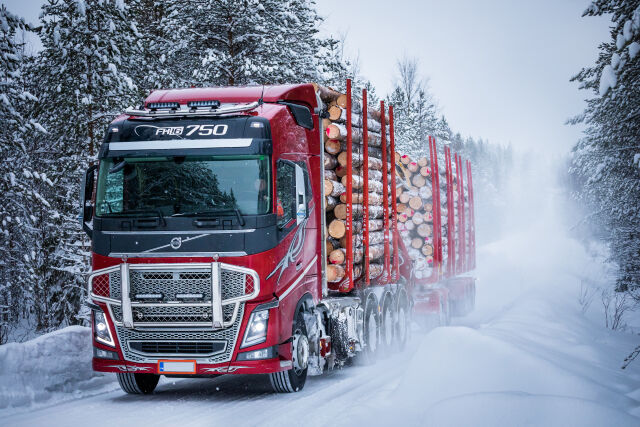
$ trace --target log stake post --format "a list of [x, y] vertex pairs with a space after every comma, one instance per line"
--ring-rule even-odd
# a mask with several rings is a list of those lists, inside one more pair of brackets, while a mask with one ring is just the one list
[[455, 260], [456, 258], [455, 227], [454, 205], [453, 198], [453, 183], [452, 166], [451, 151], [448, 146], [446, 149], [446, 161], [447, 189], [447, 214], [448, 212], [447, 221], [448, 225], [447, 229], [448, 235], [448, 251], [447, 274], [448, 277], [452, 276], [456, 274], [455, 270], [456, 266]]
[[[392, 282], [396, 282], [399, 278], [399, 266], [398, 243], [399, 236], [397, 229], [397, 203], [395, 179], [395, 150], [394, 127], [393, 106], [389, 105], [390, 145], [390, 152], [392, 168], [391, 178], [392, 176], [391, 189], [391, 230], [393, 250], [393, 255]], [[384, 115], [384, 110], [382, 110], [382, 114]]]
[[459, 249], [460, 269], [461, 273], [468, 271], [466, 259], [467, 259], [466, 248], [466, 232], [465, 207], [464, 176], [462, 166], [462, 159], [461, 155], [457, 155], [457, 162], [456, 171], [458, 176], [459, 210], [459, 216], [458, 220], [459, 224]]
[[363, 158], [362, 162], [363, 182], [362, 190], [363, 198], [362, 208], [363, 212], [363, 227], [363, 273], [365, 276], [365, 285], [367, 288], [370, 284], [369, 259], [369, 204], [368, 173], [369, 168], [368, 161], [368, 135], [367, 116], [367, 112], [368, 108], [367, 103], [367, 93], [366, 89], [363, 89], [362, 94], [362, 117], [363, 125], [362, 129], [363, 141], [362, 140], [363, 145], [362, 154]]
[[384, 284], [390, 283], [390, 258], [389, 235], [389, 202], [388, 179], [388, 169], [387, 160], [388, 162], [386, 139], [386, 120], [384, 101], [380, 101], [381, 121], [381, 147], [382, 151], [383, 197], [383, 222], [384, 244], [384, 271], [383, 280]]
[[438, 207], [437, 213], [438, 217], [437, 221], [438, 227], [437, 235], [438, 243], [438, 264], [437, 266], [439, 274], [441, 273], [443, 260], [442, 233], [441, 206], [439, 175], [438, 155], [436, 141], [435, 137], [433, 137], [433, 143], [435, 170], [436, 171], [435, 176], [437, 195], [436, 199]]
[[354, 288], [353, 265], [353, 223], [352, 200], [352, 174], [353, 170], [352, 159], [352, 98], [351, 79], [347, 79], [346, 85], [347, 105], [346, 109], [347, 143], [347, 175], [346, 195], [347, 199], [346, 204], [346, 266], [345, 276], [347, 277], [346, 287], [345, 291], [348, 292]]
[[428, 138], [429, 146], [429, 155], [431, 170], [432, 170], [431, 177], [432, 198], [433, 202], [432, 211], [433, 223], [432, 242], [434, 247], [433, 260], [432, 273], [430, 278], [430, 282], [437, 282], [439, 278], [439, 272], [437, 267], [438, 263], [438, 253], [439, 243], [437, 238], [438, 230], [438, 222], [439, 214], [438, 216], [439, 209], [437, 200], [439, 199], [438, 194], [438, 190], [436, 186], [436, 173], [432, 173], [435, 169], [435, 159], [434, 140], [430, 135]]
[[472, 179], [472, 175], [471, 162], [467, 159], [467, 180], [469, 199], [469, 269], [475, 269], [476, 265], [475, 242], [475, 223], [474, 200], [473, 186]]

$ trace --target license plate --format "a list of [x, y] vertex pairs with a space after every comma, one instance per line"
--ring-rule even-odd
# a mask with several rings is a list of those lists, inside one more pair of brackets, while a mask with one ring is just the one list
[[196, 360], [159, 360], [158, 363], [158, 374], [196, 374]]

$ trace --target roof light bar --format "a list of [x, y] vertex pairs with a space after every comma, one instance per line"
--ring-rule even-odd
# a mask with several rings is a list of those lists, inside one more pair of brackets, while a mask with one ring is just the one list
[[154, 110], [157, 109], [178, 109], [180, 106], [178, 102], [155, 102], [147, 104], [147, 108]]
[[220, 106], [220, 101], [218, 100], [204, 100], [200, 101], [191, 101], [187, 103], [188, 107], [193, 108], [204, 107], [219, 108]]

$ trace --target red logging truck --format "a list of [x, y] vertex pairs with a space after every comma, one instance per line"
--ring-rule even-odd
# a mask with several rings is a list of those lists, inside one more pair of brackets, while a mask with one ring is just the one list
[[[88, 305], [92, 310], [93, 370], [116, 373], [122, 389], [128, 393], [152, 393], [161, 375], [183, 377], [228, 374], [268, 374], [275, 392], [294, 392], [302, 389], [308, 375], [339, 367], [355, 356], [371, 360], [381, 351], [405, 347], [412, 309], [422, 313], [436, 310], [427, 297], [456, 301], [466, 299], [467, 283], [455, 277], [472, 266], [472, 237], [460, 239], [458, 263], [442, 266], [441, 254], [429, 279], [416, 280], [405, 247], [397, 236], [395, 186], [390, 184], [391, 197], [384, 197], [384, 271], [378, 278], [367, 275], [366, 264], [360, 277], [353, 277], [353, 254], [347, 251], [347, 275], [338, 283], [326, 282], [325, 216], [322, 184], [324, 159], [322, 119], [326, 108], [311, 84], [164, 90], [154, 91], [137, 110], [128, 110], [109, 125], [96, 164], [86, 171], [82, 203], [82, 224], [92, 243], [92, 271], [88, 279]], [[393, 112], [389, 107], [389, 141], [383, 141], [384, 156], [394, 153]], [[348, 81], [347, 144], [351, 160], [351, 89]], [[346, 222], [349, 243], [355, 235], [351, 211]], [[367, 245], [367, 228], [359, 232]], [[362, 155], [367, 156], [367, 140], [365, 136]], [[384, 160], [385, 189], [388, 167]], [[472, 225], [466, 231], [473, 237]]]

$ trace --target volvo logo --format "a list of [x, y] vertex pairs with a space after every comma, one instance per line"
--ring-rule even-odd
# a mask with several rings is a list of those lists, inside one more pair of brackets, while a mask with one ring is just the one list
[[170, 244], [171, 248], [175, 250], [179, 249], [181, 247], [182, 241], [181, 237], [175, 237], [171, 239]]

